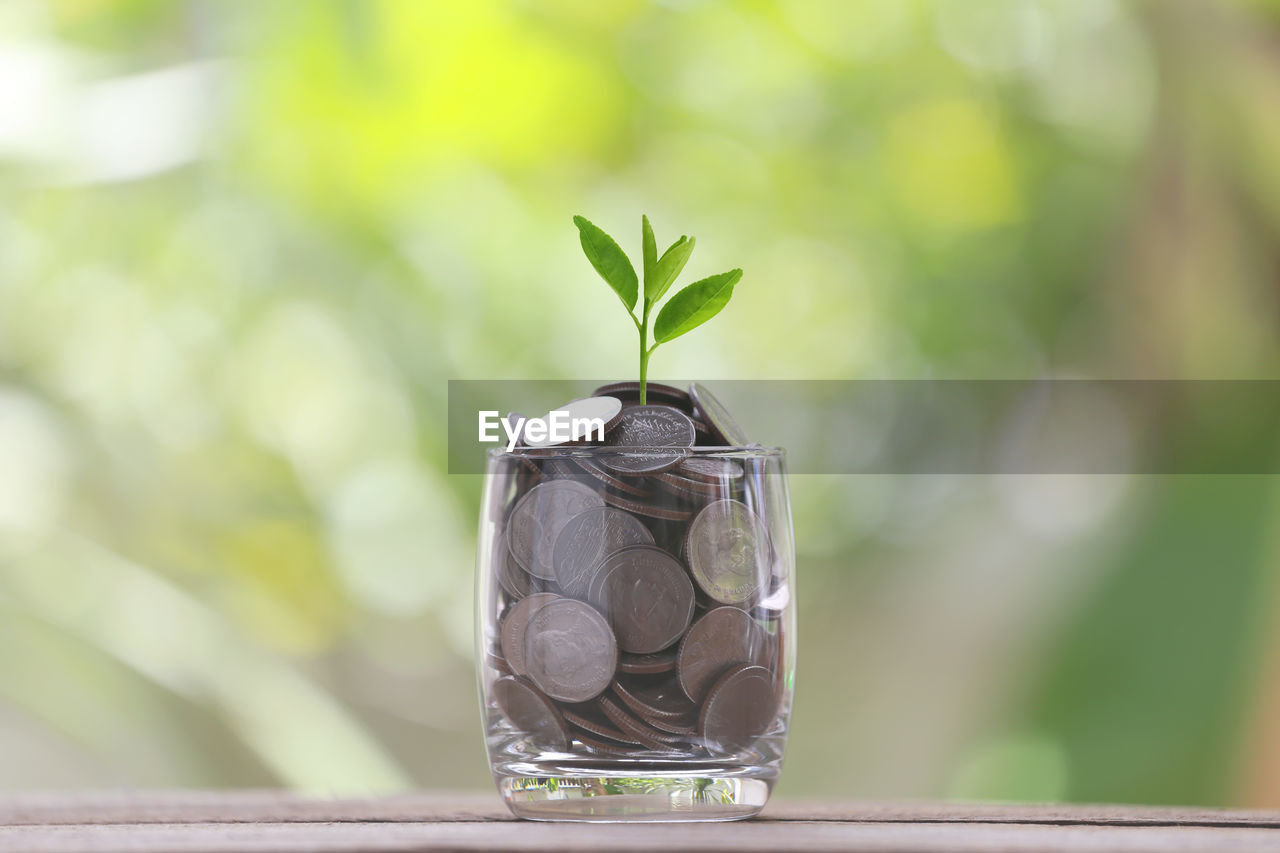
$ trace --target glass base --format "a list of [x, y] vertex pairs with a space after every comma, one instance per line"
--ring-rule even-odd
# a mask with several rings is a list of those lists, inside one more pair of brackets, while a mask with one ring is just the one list
[[749, 818], [759, 813], [769, 798], [770, 786], [765, 780], [722, 776], [684, 777], [649, 775], [645, 776], [595, 776], [507, 777], [498, 779], [499, 792], [514, 815], [521, 818], [546, 821], [631, 822], [728, 821]]

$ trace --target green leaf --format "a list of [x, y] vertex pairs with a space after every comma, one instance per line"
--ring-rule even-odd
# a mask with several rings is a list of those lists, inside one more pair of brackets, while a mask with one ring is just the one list
[[665, 343], [686, 333], [704, 323], [719, 312], [727, 303], [732, 295], [733, 289], [742, 276], [742, 269], [735, 270], [711, 276], [688, 286], [675, 295], [661, 310], [654, 325], [654, 339], [656, 343]]
[[635, 308], [638, 292], [638, 279], [631, 262], [613, 238], [582, 216], [576, 216], [572, 219], [579, 230], [582, 248], [588, 259], [599, 274], [610, 286], [630, 312]]
[[652, 228], [647, 216], [642, 215], [642, 245], [644, 289], [646, 303], [652, 304], [654, 300], [651, 294], [653, 287], [652, 283], [657, 273], [658, 262], [656, 251], [656, 243]]
[[645, 290], [645, 298], [651, 304], [656, 303], [668, 290], [685, 266], [693, 250], [695, 239], [683, 236], [671, 245], [656, 263], [656, 271], [652, 283], [646, 275]]

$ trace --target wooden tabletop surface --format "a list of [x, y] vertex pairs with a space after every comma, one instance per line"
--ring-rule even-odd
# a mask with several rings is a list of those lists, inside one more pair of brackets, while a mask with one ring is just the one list
[[713, 824], [590, 824], [534, 823], [513, 820], [495, 796], [418, 794], [368, 799], [324, 799], [270, 791], [163, 792], [9, 795], [0, 797], [0, 851], [411, 851], [525, 849], [557, 852], [704, 850], [743, 853], [757, 850], [998, 851], [1182, 851], [1280, 850], [1280, 812], [1151, 807], [774, 801], [759, 818], [744, 822]]

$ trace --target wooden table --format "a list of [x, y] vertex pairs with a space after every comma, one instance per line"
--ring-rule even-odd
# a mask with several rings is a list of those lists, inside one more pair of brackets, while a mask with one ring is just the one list
[[495, 796], [419, 794], [359, 800], [311, 798], [276, 792], [234, 791], [0, 796], [0, 851], [389, 851], [488, 850], [510, 848], [555, 851], [661, 851], [686, 849], [742, 852], [758, 850], [1001, 851], [1099, 850], [1152, 851], [1280, 851], [1280, 812], [1110, 806], [1038, 806], [923, 803], [913, 804], [774, 801], [760, 818], [739, 823], [618, 825], [529, 823], [512, 820]]

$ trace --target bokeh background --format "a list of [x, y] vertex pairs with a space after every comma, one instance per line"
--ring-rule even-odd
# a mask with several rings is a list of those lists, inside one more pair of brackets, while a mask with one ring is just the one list
[[[683, 232], [698, 237], [691, 276], [741, 265], [747, 273], [722, 317], [655, 354], [651, 375], [714, 378], [1280, 378], [1280, 4], [1270, 0], [746, 0], [742, 2], [317, 0], [3, 0], [0, 12], [0, 789], [279, 785], [337, 793], [488, 786], [473, 671], [471, 596], [479, 477], [445, 474], [445, 380], [633, 376], [632, 330], [580, 254], [570, 216], [582, 212], [638, 251], [640, 212], [650, 215], [663, 246]], [[1275, 477], [876, 477], [794, 477], [800, 580], [801, 660], [792, 740], [780, 795], [980, 797], [1280, 806], [1280, 491]]]

